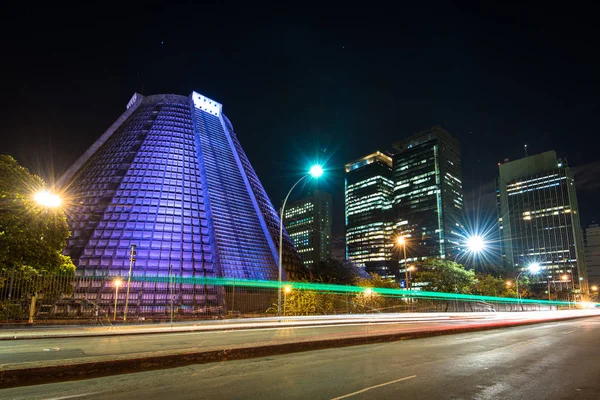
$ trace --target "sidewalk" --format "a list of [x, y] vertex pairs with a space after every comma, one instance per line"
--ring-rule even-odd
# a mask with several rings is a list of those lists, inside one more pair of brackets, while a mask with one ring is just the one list
[[[87, 378], [211, 362], [243, 359], [322, 349], [470, 332], [579, 318], [600, 316], [598, 310], [578, 310], [574, 311], [507, 313], [398, 314], [366, 316], [287, 317], [281, 323], [275, 318], [247, 321], [214, 321], [174, 326], [172, 332], [170, 326], [146, 327], [137, 325], [108, 328], [83, 328], [85, 335], [76, 328], [35, 329], [28, 339], [22, 330], [12, 331], [22, 340], [5, 340], [0, 348], [0, 387], [2, 388]], [[145, 335], [148, 333], [164, 333], [160, 335]]]

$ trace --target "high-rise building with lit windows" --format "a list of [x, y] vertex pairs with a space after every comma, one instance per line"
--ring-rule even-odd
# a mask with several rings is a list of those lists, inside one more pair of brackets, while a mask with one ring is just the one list
[[394, 186], [392, 178], [392, 160], [391, 156], [378, 151], [346, 165], [345, 194], [346, 244], [346, 258], [364, 266], [368, 272], [374, 272], [387, 277], [395, 276], [398, 264], [392, 262], [393, 252], [391, 211], [392, 207], [391, 198]]
[[332, 215], [332, 199], [331, 194], [320, 190], [313, 190], [309, 197], [304, 198], [291, 203], [286, 206], [284, 220], [284, 224], [288, 233], [294, 244], [297, 251], [302, 259], [305, 267], [312, 268], [320, 262], [331, 258], [331, 237]]
[[458, 250], [460, 236], [462, 232], [464, 213], [460, 150], [458, 141], [442, 128], [437, 126], [419, 133], [393, 145], [398, 151], [393, 157], [393, 176], [394, 185], [392, 202], [395, 234], [403, 236], [407, 239], [407, 259], [433, 257], [453, 257]]
[[519, 271], [534, 263], [542, 267], [539, 278], [547, 289], [549, 285], [551, 291], [563, 289], [580, 289], [586, 293], [588, 289], [588, 283], [584, 252], [584, 245], [573, 175], [565, 160], [558, 159], [553, 150], [509, 162], [499, 164], [498, 192], [499, 200], [499, 225], [503, 259], [506, 267], [514, 271]]
[[590, 288], [593, 286], [600, 287], [600, 224], [590, 224], [584, 231], [585, 258], [588, 278]]
[[[229, 120], [222, 112], [221, 104], [193, 91], [189, 96], [170, 95], [133, 96], [123, 114], [75, 163], [59, 181], [73, 200], [67, 217], [72, 234], [65, 251], [75, 262], [78, 274], [89, 276], [126, 277], [129, 271], [131, 246], [135, 246], [134, 276], [149, 278], [134, 280], [129, 297], [129, 313], [160, 312], [168, 302], [166, 285], [153, 277], [224, 277], [244, 279], [278, 279], [278, 259], [279, 218], [241, 146]], [[224, 308], [223, 299], [215, 289], [188, 281], [177, 286], [175, 295], [182, 311], [192, 313]], [[303, 267], [288, 235], [284, 233], [284, 269], [291, 273]], [[87, 294], [87, 300], [113, 302], [112, 298], [99, 289]], [[107, 284], [106, 292], [115, 290]]]

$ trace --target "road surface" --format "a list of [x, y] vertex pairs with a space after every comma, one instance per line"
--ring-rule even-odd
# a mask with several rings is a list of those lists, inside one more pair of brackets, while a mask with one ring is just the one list
[[558, 317], [583, 314], [587, 311], [562, 311], [556, 312], [505, 313], [468, 314], [444, 316], [422, 314], [417, 317], [388, 321], [389, 316], [369, 317], [381, 320], [377, 323], [357, 323], [342, 325], [318, 326], [299, 326], [284, 328], [244, 329], [240, 330], [218, 331], [165, 332], [157, 334], [123, 335], [91, 337], [48, 338], [0, 341], [0, 364], [16, 364], [73, 359], [79, 359], [131, 355], [153, 352], [206, 350], [207, 351], [242, 346], [246, 347], [287, 343], [294, 342], [344, 338], [417, 331], [444, 329], [483, 324], [495, 325], [505, 322]]
[[245, 360], [207, 364], [77, 381], [0, 390], [0, 399], [162, 399], [321, 399], [556, 399], [600, 399], [600, 361], [598, 354], [600, 343], [600, 317], [576, 320], [380, 344], [348, 347]]

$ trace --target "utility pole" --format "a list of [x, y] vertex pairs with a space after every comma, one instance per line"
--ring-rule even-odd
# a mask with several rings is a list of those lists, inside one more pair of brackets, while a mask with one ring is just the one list
[[130, 264], [128, 277], [127, 286], [126, 300], [124, 312], [124, 319], [122, 320], [126, 321], [128, 309], [129, 296], [130, 290], [130, 283], [132, 274], [132, 270], [135, 260], [136, 251], [135, 250], [136, 246], [132, 244], [131, 246], [130, 255]]

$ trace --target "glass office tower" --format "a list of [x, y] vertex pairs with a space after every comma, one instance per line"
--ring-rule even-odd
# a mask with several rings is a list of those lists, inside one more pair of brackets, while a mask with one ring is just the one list
[[593, 292], [597, 291], [600, 284], [600, 224], [591, 224], [583, 231], [584, 237], [585, 257], [589, 286]]
[[408, 259], [420, 259], [428, 257], [452, 258], [459, 250], [461, 236], [463, 227], [464, 207], [459, 142], [442, 128], [437, 126], [412, 136], [393, 146], [399, 151], [393, 157], [393, 172], [394, 188], [393, 192], [394, 228], [396, 234], [407, 238]]
[[549, 151], [499, 165], [498, 191], [499, 199], [499, 224], [503, 259], [506, 267], [514, 271], [520, 271], [534, 263], [542, 266], [541, 279], [545, 286], [553, 292], [558, 289], [580, 289], [584, 292], [588, 292], [588, 283], [584, 251], [584, 245], [573, 175], [565, 160], [558, 159], [554, 151]]
[[[230, 122], [224, 114], [220, 103], [194, 92], [189, 96], [170, 95], [132, 96], [125, 112], [67, 172], [60, 181], [73, 200], [67, 219], [73, 234], [64, 253], [71, 256], [80, 275], [103, 275], [127, 277], [130, 265], [130, 249], [135, 246], [134, 276], [155, 277], [175, 276], [186, 277], [224, 277], [244, 279], [277, 279], [278, 272], [279, 218], [242, 148]], [[150, 312], [165, 306], [166, 293], [164, 285], [149, 280], [135, 282], [129, 306]], [[220, 303], [216, 293], [210, 300], [203, 288], [192, 285], [179, 285], [177, 295], [186, 309], [191, 311], [208, 306], [207, 302]], [[284, 233], [284, 268], [289, 274], [303, 267], [288, 235]]]
[[391, 215], [392, 204], [391, 199], [394, 187], [392, 176], [392, 158], [388, 155], [381, 152], [376, 152], [345, 166], [346, 175], [345, 186], [346, 246], [346, 258], [360, 265], [364, 266], [367, 272], [374, 272], [386, 277], [396, 277], [398, 264], [392, 261], [394, 244], [392, 236], [393, 226]]
[[320, 262], [331, 258], [331, 249], [332, 199], [331, 194], [320, 190], [313, 190], [309, 197], [295, 201], [286, 206], [284, 224], [289, 235], [293, 241], [296, 249], [302, 259], [304, 264], [307, 268], [311, 268]]

